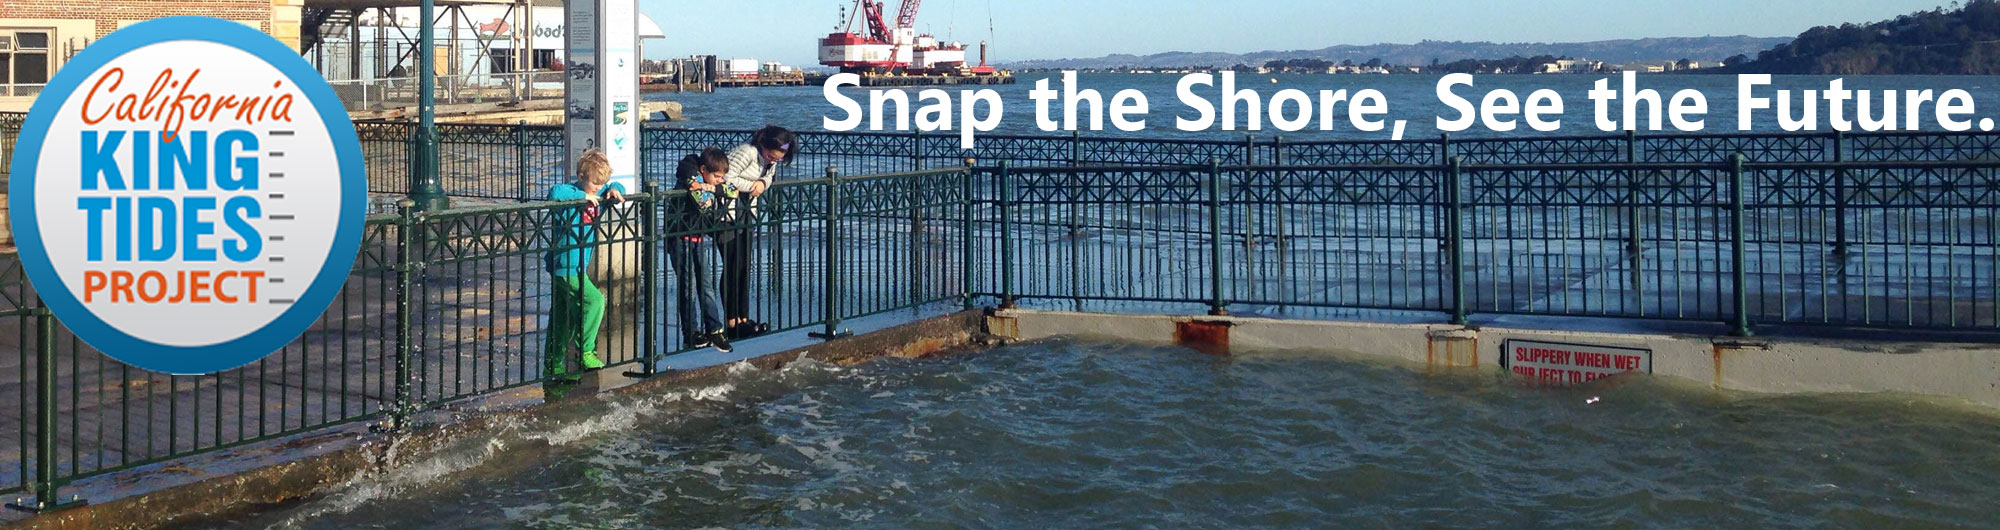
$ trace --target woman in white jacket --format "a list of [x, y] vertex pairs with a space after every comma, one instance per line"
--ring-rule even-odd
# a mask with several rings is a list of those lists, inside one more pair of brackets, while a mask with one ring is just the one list
[[732, 210], [725, 218], [744, 227], [717, 234], [716, 243], [722, 256], [723, 268], [720, 289], [729, 332], [732, 338], [744, 338], [767, 332], [767, 325], [749, 318], [749, 279], [754, 231], [760, 198], [774, 183], [778, 168], [792, 161], [798, 152], [797, 137], [793, 132], [778, 126], [767, 126], [754, 132], [748, 142], [734, 147], [728, 152], [729, 168], [724, 180], [738, 191], [738, 199]]

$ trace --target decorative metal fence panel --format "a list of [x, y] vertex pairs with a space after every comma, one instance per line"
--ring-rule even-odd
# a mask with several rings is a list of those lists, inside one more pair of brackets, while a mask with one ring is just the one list
[[1231, 304], [1277, 307], [1328, 307], [1411, 310], [1431, 310], [1443, 306], [1448, 273], [1439, 242], [1445, 237], [1444, 172], [1436, 166], [1373, 166], [1265, 167], [1220, 172], [1226, 186], [1221, 202], [1225, 210], [1219, 218], [1226, 249], [1222, 266], [1228, 288], [1221, 296]]
[[2000, 167], [1993, 161], [1883, 162], [1754, 165], [1748, 173], [1748, 201], [1755, 205], [1745, 229], [1756, 235], [1749, 244], [1753, 320], [1760, 322], [1790, 322], [1942, 329], [1992, 329], [2000, 326], [1995, 301], [2000, 298], [2000, 239]]
[[44, 337], [43, 330], [38, 325], [42, 309], [19, 262], [15, 260], [0, 266], [0, 335], [0, 337], [17, 354], [0, 358], [15, 366], [0, 367], [0, 377], [18, 381], [13, 390], [0, 395], [19, 404], [11, 413], [10, 421], [0, 422], [0, 460], [8, 464], [0, 467], [0, 495], [25, 493], [43, 460], [36, 448], [40, 438], [36, 415], [44, 409], [38, 390], [25, 382], [34, 381], [42, 367], [36, 356], [28, 354]]
[[25, 118], [25, 114], [0, 113], [0, 176], [5, 176], [10, 172], [12, 152], [23, 122]]
[[1146, 166], [1169, 165], [1204, 165], [1218, 161], [1229, 164], [1255, 164], [1254, 154], [1257, 150], [1255, 141], [1229, 142], [1194, 140], [1155, 140], [1135, 141], [1107, 138], [1081, 137], [1073, 140], [1079, 153], [1075, 160], [1078, 165], [1129, 165]]
[[1075, 301], [1194, 302], [1208, 301], [1214, 268], [1209, 260], [1212, 237], [1208, 206], [1214, 177], [1208, 171], [1189, 168], [1023, 168], [999, 176], [999, 292], [1020, 297], [1063, 299]]
[[1778, 134], [1685, 134], [1636, 136], [1639, 162], [1718, 163], [1731, 154], [1744, 154], [1751, 162], [1791, 162], [1834, 161], [1835, 137], [1830, 135]]
[[[46, 504], [74, 481], [210, 451], [364, 421], [399, 427], [418, 409], [544, 381], [551, 352], [568, 359], [578, 353], [549, 345], [559, 285], [550, 256], [586, 250], [608, 308], [595, 349], [607, 362], [649, 373], [663, 357], [688, 351], [698, 324], [682, 322], [680, 300], [690, 253], [709, 253], [720, 239], [748, 250], [741, 309], [779, 331], [811, 328], [832, 339], [845, 319], [941, 303], [967, 308], [981, 298], [1117, 310], [1160, 311], [1163, 306], [1270, 315], [1305, 308], [1501, 317], [1527, 315], [1709, 321], [1743, 335], [1762, 325], [1820, 325], [2000, 332], [2000, 164], [1992, 135], [1936, 134], [1623, 136], [1390, 142], [1175, 141], [995, 135], [968, 153], [948, 135], [805, 133], [788, 177], [743, 209], [718, 213], [695, 208], [684, 191], [634, 194], [628, 204], [602, 207], [593, 225], [578, 226], [580, 203], [541, 202], [372, 217], [347, 287], [309, 332], [270, 358], [221, 374], [189, 377], [140, 372], [100, 355], [64, 328], [39, 302], [14, 260], [0, 261], [0, 344], [11, 340], [13, 366], [0, 366], [0, 386], [20, 407], [0, 421], [0, 493], [25, 493]], [[501, 125], [442, 126], [442, 180], [451, 195], [511, 201], [537, 200], [568, 175], [559, 128]], [[403, 123], [362, 123], [371, 192], [404, 194], [412, 126]], [[646, 129], [641, 148], [641, 176], [658, 186], [683, 154], [744, 142], [748, 132]], [[0, 115], [0, 145], [18, 135], [20, 115]]]
[[1401, 164], [1436, 164], [1442, 162], [1444, 142], [1431, 140], [1383, 141], [1326, 141], [1294, 142], [1275, 140], [1271, 146], [1274, 153], [1271, 163], [1278, 165], [1295, 165], [1314, 166], [1337, 165]]
[[1002, 300], [1026, 299], [1104, 308], [1104, 302], [1189, 304], [1257, 312], [1302, 307], [1438, 311], [1462, 319], [1466, 314], [1578, 316], [1720, 322], [1744, 333], [1758, 325], [1827, 325], [1991, 331], [2000, 326], [2000, 161], [1743, 163], [1462, 164], [1428, 165], [989, 168], [992, 195], [975, 198], [992, 209], [999, 236], [999, 269], [978, 276]]
[[1729, 176], [1710, 165], [1601, 165], [1469, 166], [1463, 170], [1465, 297], [1470, 312], [1657, 318], [1719, 321], [1729, 314], [1726, 249], [1729, 240], [1721, 208]]
[[[1633, 137], [1625, 136], [1599, 136], [1595, 137], [1538, 137], [1449, 140], [1450, 155], [1471, 164], [1563, 164], [1624, 162], [1631, 161]], [[1721, 151], [1722, 156], [1726, 156], [1727, 151]]]
[[339, 297], [306, 333], [271, 356], [241, 368], [204, 376], [175, 376], [139, 370], [106, 357], [77, 337], [38, 303], [16, 260], [8, 259], [0, 283], [12, 308], [0, 322], [16, 329], [0, 333], [20, 340], [14, 347], [20, 368], [0, 376], [21, 389], [21, 453], [15, 453], [22, 474], [0, 484], [33, 484], [38, 498], [51, 502], [56, 488], [73, 481], [203, 452], [374, 418], [389, 410], [396, 343], [379, 332], [393, 327], [397, 225], [376, 218], [367, 224], [359, 259]]
[[1018, 167], [1076, 164], [1082, 158], [1075, 137], [1004, 135], [984, 135], [979, 137], [974, 149], [966, 150], [955, 135], [929, 135], [924, 137], [920, 154], [927, 164], [960, 165], [968, 158], [977, 160], [983, 165], [1006, 163]]
[[[0, 422], [0, 493], [27, 493], [44, 507], [60, 502], [59, 489], [79, 480], [221, 449], [371, 420], [395, 429], [417, 410], [544, 381], [551, 351], [572, 371], [580, 351], [548, 338], [559, 312], [551, 255], [579, 250], [593, 253], [585, 270], [607, 302], [594, 351], [615, 370], [624, 365], [649, 374], [664, 357], [692, 350], [689, 335], [706, 332], [679, 323], [681, 258], [697, 252], [708, 256], [709, 271], [722, 270], [712, 245], [726, 233], [748, 243], [748, 313], [779, 332], [815, 326], [832, 333], [846, 319], [937, 304], [956, 309], [966, 300], [968, 231], [963, 215], [969, 173], [960, 169], [780, 183], [760, 198], [754, 210], [713, 211], [696, 208], [684, 191], [633, 195], [626, 204], [601, 206], [593, 224], [579, 224], [582, 202], [505, 205], [429, 213], [410, 211], [368, 219], [362, 249], [344, 290], [310, 330], [277, 353], [245, 367], [205, 376], [173, 376], [137, 370], [102, 355], [71, 333], [39, 303], [15, 259], [0, 260], [0, 343], [11, 342], [13, 366], [0, 366], [0, 387], [12, 386], [19, 408]], [[558, 236], [594, 232], [595, 240]]]
[[1844, 156], [1837, 160], [1874, 161], [1909, 161], [1992, 160], [2000, 158], [2000, 134], [1976, 133], [1913, 133], [1875, 133], [1842, 135], [1843, 139], [1839, 144], [1844, 150]]
[[[1247, 136], [1241, 141], [1111, 138], [1082, 136], [982, 135], [974, 149], [961, 149], [957, 134], [801, 132], [799, 155], [785, 171], [787, 178], [814, 178], [830, 166], [845, 174], [876, 174], [961, 166], [969, 159], [984, 167], [1004, 162], [1016, 168], [1119, 165], [1136, 166], [1200, 166], [1215, 162], [1231, 165], [1291, 165], [1302, 166], [1398, 164], [1441, 165], [1456, 157], [1469, 164], [1586, 164], [1630, 162], [1673, 163], [1722, 163], [1730, 154], [1744, 154], [1750, 162], [1929, 161], [2000, 159], [2000, 135], [1936, 132], [1789, 134], [1666, 134], [1455, 139], [1290, 141]], [[547, 187], [568, 178], [560, 127], [550, 126], [441, 124], [440, 174], [448, 196], [519, 201], [541, 200]], [[670, 174], [679, 158], [708, 147], [729, 149], [748, 140], [750, 131], [651, 127], [642, 132], [640, 174], [648, 181]], [[413, 128], [407, 122], [358, 122], [369, 164], [372, 192], [393, 194], [407, 193], [408, 155]], [[10, 117], [18, 123], [19, 114], [0, 114], [0, 142], [5, 140]]]
[[409, 150], [414, 128], [411, 124], [403, 122], [356, 122], [355, 126], [363, 154], [371, 193], [390, 194], [407, 194], [409, 190], [408, 176], [410, 169], [408, 163], [410, 155]]

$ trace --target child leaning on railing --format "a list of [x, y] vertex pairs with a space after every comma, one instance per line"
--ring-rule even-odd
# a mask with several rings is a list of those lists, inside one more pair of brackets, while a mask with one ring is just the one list
[[730, 352], [732, 347], [725, 333], [723, 308], [716, 284], [717, 262], [712, 245], [714, 238], [710, 233], [720, 210], [735, 199], [737, 192], [724, 178], [730, 161], [724, 151], [711, 147], [698, 154], [690, 155], [680, 161], [675, 174], [674, 189], [688, 191], [687, 199], [667, 199], [665, 210], [669, 220], [668, 231], [674, 234], [666, 240], [676, 278], [677, 317], [687, 348], [713, 347], [722, 352]]
[[545, 382], [570, 382], [580, 379], [580, 374], [567, 373], [567, 348], [574, 345], [580, 353], [580, 364], [584, 370], [595, 370], [605, 366], [596, 349], [597, 337], [603, 318], [605, 298], [589, 278], [587, 271], [598, 237], [597, 222], [604, 210], [623, 202], [625, 191], [621, 185], [609, 182], [611, 169], [607, 157], [600, 150], [590, 149], [578, 160], [578, 182], [554, 185], [548, 194], [551, 201], [587, 201], [580, 207], [559, 209], [553, 212], [555, 229], [554, 249], [545, 255], [545, 264], [553, 279], [553, 297], [545, 346], [544, 367]]

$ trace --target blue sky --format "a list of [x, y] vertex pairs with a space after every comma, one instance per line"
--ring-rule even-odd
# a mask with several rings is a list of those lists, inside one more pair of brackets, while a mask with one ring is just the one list
[[[1241, 52], [1317, 48], [1340, 44], [1409, 43], [1426, 40], [1567, 42], [1624, 38], [1720, 35], [1792, 36], [1812, 26], [1878, 20], [1947, 3], [1936, 0], [1069, 0], [925, 0], [918, 16], [918, 29], [972, 43], [986, 38], [989, 8], [994, 29], [994, 61], [1187, 51]], [[853, 0], [639, 0], [642, 10], [663, 25], [669, 37], [646, 45], [649, 57], [683, 56], [698, 53], [800, 64], [815, 62], [814, 40], [834, 29], [841, 8]], [[893, 18], [897, 0], [886, 0], [887, 8]]]

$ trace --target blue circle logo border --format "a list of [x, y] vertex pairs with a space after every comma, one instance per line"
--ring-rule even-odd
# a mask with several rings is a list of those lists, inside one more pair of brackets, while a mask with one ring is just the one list
[[367, 198], [365, 167], [354, 125], [329, 84], [304, 58], [265, 33], [237, 22], [201, 16], [173, 16], [141, 22], [108, 34], [73, 57], [44, 88], [19, 132], [11, 165], [9, 188], [10, 221], [27, 278], [36, 286], [64, 286], [47, 255], [34, 214], [38, 156], [52, 119], [81, 83], [109, 62], [143, 46], [172, 41], [205, 41], [233, 47], [258, 57], [287, 77], [315, 108], [330, 136], [338, 159], [341, 196], [338, 225], [326, 263], [301, 296], [277, 318], [255, 331], [222, 343], [195, 347], [158, 344], [132, 336], [99, 319], [66, 288], [36, 289], [45, 303], [77, 337], [115, 359], [146, 370], [183, 375], [207, 374], [244, 366], [278, 351], [308, 330], [340, 292], [358, 254]]

